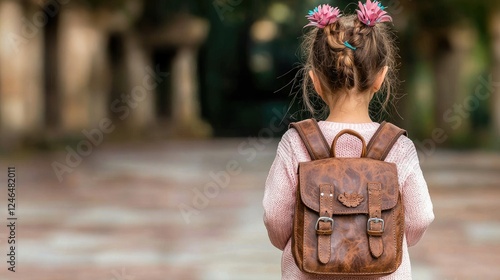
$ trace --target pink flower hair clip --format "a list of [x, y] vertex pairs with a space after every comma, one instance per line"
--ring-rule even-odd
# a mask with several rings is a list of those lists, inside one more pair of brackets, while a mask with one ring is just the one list
[[367, 0], [366, 4], [358, 3], [359, 10], [356, 10], [358, 15], [358, 19], [365, 24], [372, 27], [381, 22], [392, 22], [392, 17], [388, 15], [385, 9], [387, 7], [382, 6], [380, 2], [376, 1], [371, 2], [370, 0]]
[[313, 26], [323, 29], [328, 25], [335, 23], [341, 16], [340, 11], [337, 7], [334, 8], [327, 4], [323, 4], [325, 5], [320, 5], [313, 10], [309, 11], [309, 14], [305, 17], [311, 22], [304, 27]]

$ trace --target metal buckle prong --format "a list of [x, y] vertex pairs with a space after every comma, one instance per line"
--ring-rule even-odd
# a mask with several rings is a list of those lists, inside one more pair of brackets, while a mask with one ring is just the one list
[[315, 229], [318, 231], [319, 229], [319, 223], [320, 221], [327, 222], [331, 222], [331, 227], [333, 231], [334, 221], [332, 218], [328, 217], [319, 217], [316, 223]]
[[385, 228], [385, 223], [383, 219], [377, 218], [369, 218], [367, 222], [367, 230], [370, 231], [371, 231], [370, 222], [378, 223], [382, 223], [382, 228], [380, 232], [383, 233]]

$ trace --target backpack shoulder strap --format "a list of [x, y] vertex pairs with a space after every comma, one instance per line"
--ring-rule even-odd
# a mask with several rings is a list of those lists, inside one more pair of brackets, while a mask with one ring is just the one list
[[326, 140], [318, 125], [317, 121], [314, 119], [309, 119], [299, 122], [291, 123], [289, 127], [296, 129], [300, 136], [312, 160], [316, 160], [323, 159], [330, 157], [330, 150]]
[[367, 157], [370, 158], [379, 160], [384, 161], [393, 146], [402, 134], [407, 136], [407, 132], [404, 130], [390, 123], [383, 121], [379, 128], [375, 133], [369, 142], [367, 146]]

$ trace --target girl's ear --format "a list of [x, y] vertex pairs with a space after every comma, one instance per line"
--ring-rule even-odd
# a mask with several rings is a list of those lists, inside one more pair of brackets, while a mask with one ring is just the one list
[[309, 72], [309, 75], [313, 83], [315, 91], [320, 95], [320, 97], [324, 100], [323, 96], [323, 92], [319, 81], [317, 77], [311, 69]]
[[386, 75], [388, 71], [388, 66], [384, 66], [384, 68], [378, 73], [373, 86], [373, 92], [378, 92], [382, 86], [383, 83], [385, 79]]

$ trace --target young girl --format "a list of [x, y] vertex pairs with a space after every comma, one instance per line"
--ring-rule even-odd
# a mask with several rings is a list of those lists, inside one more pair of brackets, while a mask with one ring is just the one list
[[[316, 94], [328, 105], [329, 113], [327, 120], [319, 122], [319, 126], [327, 141], [331, 144], [335, 136], [344, 129], [351, 129], [356, 131], [368, 142], [380, 125], [370, 119], [369, 104], [382, 88], [387, 94], [384, 104], [388, 101], [395, 76], [395, 48], [390, 29], [384, 22], [393, 21], [380, 3], [367, 0], [366, 4], [359, 3], [357, 15], [340, 15], [338, 8], [322, 5], [310, 12], [308, 18], [313, 28], [306, 36], [303, 46], [306, 56], [303, 99], [307, 107], [314, 113], [311, 98]], [[297, 132], [291, 128], [283, 137], [278, 147], [276, 157], [267, 178], [263, 202], [264, 210], [264, 220], [272, 245], [283, 251], [282, 260], [282, 279], [343, 279], [332, 277], [309, 274], [299, 270], [293, 258], [291, 250], [291, 239], [298, 174], [297, 173], [298, 163], [311, 160], [307, 151]], [[403, 260], [399, 268], [392, 274], [378, 279], [411, 279], [411, 270], [408, 248], [418, 242], [434, 218], [432, 203], [429, 196], [427, 185], [420, 168], [416, 150], [413, 141], [402, 135], [387, 156], [386, 161], [395, 163], [397, 167], [398, 179], [405, 209], [405, 234], [403, 244]], [[362, 148], [358, 139], [346, 134], [340, 138], [337, 144], [337, 157], [359, 157]], [[316, 93], [308, 93], [308, 89], [311, 84]]]

